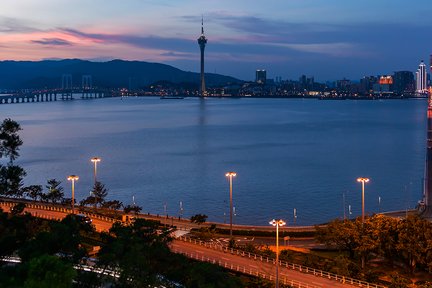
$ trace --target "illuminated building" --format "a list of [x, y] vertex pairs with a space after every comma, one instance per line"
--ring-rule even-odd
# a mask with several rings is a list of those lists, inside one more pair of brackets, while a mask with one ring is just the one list
[[265, 84], [266, 82], [267, 77], [266, 74], [266, 70], [258, 69], [257, 71], [256, 69], [256, 73], [255, 82], [258, 84]]
[[207, 44], [207, 40], [204, 34], [203, 23], [203, 18], [202, 20], [202, 26], [201, 35], [197, 40], [200, 47], [201, 57], [200, 77], [200, 93], [201, 97], [204, 97], [206, 95], [206, 91], [204, 73], [204, 55], [205, 45]]
[[427, 91], [427, 77], [426, 66], [422, 60], [416, 73], [416, 92], [419, 93], [426, 93]]

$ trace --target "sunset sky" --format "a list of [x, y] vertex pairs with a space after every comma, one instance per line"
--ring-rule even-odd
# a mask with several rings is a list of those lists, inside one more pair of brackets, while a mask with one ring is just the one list
[[201, 16], [204, 15], [204, 27], [208, 43], [206, 47], [206, 72], [214, 72], [232, 76], [245, 80], [253, 80], [256, 69], [267, 69], [269, 79], [279, 75], [284, 79], [297, 79], [302, 73], [321, 81], [348, 78], [356, 80], [365, 75], [390, 74], [398, 70], [416, 70], [421, 59], [429, 62], [429, 56], [432, 52], [432, 0], [402, 0], [270, 0], [266, 1], [246, 0], [170, 0], [2, 0], [0, 14], [0, 60], [30, 60], [76, 58], [102, 61], [114, 59], [137, 60], [165, 63], [187, 71], [199, 72], [199, 48], [196, 40], [200, 34]]

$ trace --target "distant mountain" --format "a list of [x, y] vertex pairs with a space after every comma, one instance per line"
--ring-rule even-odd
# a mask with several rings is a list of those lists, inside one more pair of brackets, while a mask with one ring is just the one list
[[[24, 61], [0, 61], [0, 89], [43, 88], [61, 88], [61, 79], [63, 74], [72, 74], [73, 86], [81, 87], [82, 75], [91, 75], [94, 87], [114, 88], [127, 87], [139, 88], [156, 82], [165, 81], [175, 83], [195, 83], [198, 87], [199, 81], [199, 73], [187, 72], [165, 64], [136, 61], [132, 61], [114, 60], [106, 62], [94, 62], [76, 59], [68, 59], [64, 60]], [[232, 77], [216, 74], [206, 73], [206, 85], [210, 86], [228, 83], [237, 83], [241, 81]]]

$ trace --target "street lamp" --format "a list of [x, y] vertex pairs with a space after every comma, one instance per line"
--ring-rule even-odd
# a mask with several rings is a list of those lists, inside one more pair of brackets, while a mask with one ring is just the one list
[[79, 180], [79, 177], [76, 175], [69, 175], [67, 179], [68, 181], [72, 181], [72, 197], [71, 201], [72, 209], [72, 214], [74, 214], [74, 201], [75, 203], [74, 196], [74, 187], [75, 181]]
[[97, 157], [93, 157], [92, 159], [91, 157], [91, 162], [95, 163], [94, 164], [94, 181], [96, 184], [97, 178], [97, 163], [101, 161], [101, 158]]
[[368, 178], [362, 177], [358, 177], [360, 178], [357, 178], [357, 182], [361, 182], [362, 184], [362, 223], [364, 223], [364, 197], [365, 183], [369, 182], [371, 180]]
[[230, 197], [230, 238], [232, 238], [232, 227], [233, 209], [232, 192], [232, 181], [234, 176], [235, 178], [236, 174], [235, 172], [229, 172], [224, 176], [229, 177], [230, 191], [229, 189]]
[[278, 219], [278, 220], [273, 219], [273, 220], [268, 223], [276, 227], [276, 274], [275, 287], [278, 288], [279, 288], [279, 237], [278, 235], [280, 226], [284, 226], [286, 224], [282, 219]]

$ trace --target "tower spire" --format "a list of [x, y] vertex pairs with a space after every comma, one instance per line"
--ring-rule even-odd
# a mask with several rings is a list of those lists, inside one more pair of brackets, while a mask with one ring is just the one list
[[203, 20], [203, 14], [202, 16], [202, 31], [201, 35], [204, 35]]

